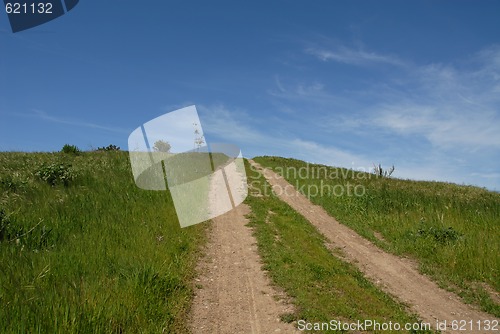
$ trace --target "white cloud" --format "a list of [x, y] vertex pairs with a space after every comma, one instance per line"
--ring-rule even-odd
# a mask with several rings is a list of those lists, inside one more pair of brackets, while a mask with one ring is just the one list
[[[283, 103], [303, 110], [302, 128], [314, 129], [314, 141], [295, 141], [295, 145], [311, 152], [309, 160], [349, 167], [351, 158], [364, 157], [362, 165], [369, 159], [396, 164], [396, 176], [405, 178], [437, 180], [476, 184], [493, 188], [500, 188], [500, 180], [496, 176], [500, 154], [500, 46], [492, 46], [456, 62], [444, 63], [416, 64], [398, 58], [360, 49], [355, 50], [340, 46], [332, 48], [309, 48], [306, 52], [323, 61], [332, 61], [353, 65], [391, 64], [397, 67], [368, 82], [360, 78], [358, 89], [332, 91], [330, 86], [339, 86], [323, 75], [310, 84], [288, 84], [280, 79], [280, 89], [270, 92], [271, 96]], [[345, 155], [324, 146], [329, 135], [331, 140]], [[339, 133], [349, 137], [344, 148]], [[324, 160], [325, 155], [335, 156], [339, 157], [329, 162]]]
[[245, 156], [260, 155], [268, 155], [291, 156], [313, 162], [322, 163], [337, 166], [341, 166], [355, 169], [359, 167], [369, 169], [372, 165], [372, 163], [360, 156], [338, 148], [321, 144], [316, 141], [306, 140], [300, 137], [289, 128], [287, 132], [276, 131], [277, 125], [265, 119], [265, 125], [251, 120], [246, 113], [238, 110], [232, 111], [224, 106], [220, 105], [213, 107], [199, 106], [200, 113], [204, 128], [207, 134], [211, 134], [229, 143], [239, 144], [242, 149]]
[[[499, 188], [500, 180], [496, 176], [495, 162], [488, 158], [498, 159], [500, 144], [500, 77], [491, 74], [499, 70], [500, 49], [493, 48], [479, 53], [467, 62], [456, 64], [426, 64], [418, 66], [414, 64], [401, 66], [382, 78], [356, 90], [344, 91], [331, 91], [329, 77], [288, 82], [278, 75], [274, 77], [275, 89], [268, 91], [272, 105], [288, 112], [274, 119], [270, 117], [253, 118], [250, 112], [232, 109], [222, 105], [199, 108], [205, 131], [226, 142], [240, 145], [245, 156], [260, 155], [276, 155], [294, 157], [308, 161], [355, 169], [361, 167], [369, 170], [375, 163], [396, 164], [396, 177], [426, 180], [440, 180]], [[405, 61], [371, 52], [357, 52], [346, 49], [340, 49], [334, 60], [329, 53], [322, 54], [325, 59], [360, 65], [383, 63], [403, 65]]]
[[337, 46], [331, 50], [323, 49], [325, 48], [310, 47], [305, 50], [306, 53], [314, 56], [323, 61], [333, 61], [346, 64], [357, 65], [386, 64], [397, 66], [406, 66], [405, 62], [394, 56], [384, 55], [378, 54], [374, 52], [368, 52], [361, 49], [354, 49], [343, 46]]
[[453, 148], [470, 149], [474, 150], [484, 148], [500, 148], [500, 122], [496, 117], [496, 113], [489, 111], [472, 111], [464, 113], [458, 110], [464, 106], [456, 105], [437, 106], [437, 105], [430, 106], [414, 104], [409, 106], [405, 104], [397, 105], [381, 106], [379, 111], [376, 112], [377, 116], [373, 117], [373, 124], [398, 133], [404, 136], [421, 135], [437, 147], [453, 149]]
[[34, 114], [26, 116], [34, 116], [46, 121], [74, 126], [78, 126], [102, 130], [111, 132], [124, 133], [128, 133], [129, 131], [125, 129], [113, 127], [106, 126], [94, 123], [76, 120], [63, 119], [58, 117], [52, 116], [43, 111], [35, 109]]
[[469, 69], [459, 69], [450, 65], [429, 65], [416, 68], [410, 75], [416, 80], [412, 83], [415, 93], [406, 95], [392, 103], [384, 103], [372, 108], [371, 113], [375, 124], [402, 134], [413, 134], [422, 135], [436, 146], [450, 148], [473, 149], [489, 148], [500, 149], [500, 100], [497, 90], [500, 78], [492, 78], [490, 69], [497, 68], [500, 57], [500, 48], [494, 53], [489, 50], [487, 58], [482, 51], [475, 58], [480, 67]]
[[240, 145], [245, 144], [252, 144], [261, 145], [266, 143], [269, 138], [269, 136], [251, 126], [251, 120], [245, 112], [236, 109], [230, 110], [223, 105], [210, 106], [198, 105], [197, 107], [200, 113], [200, 117], [206, 134], [215, 136], [219, 138], [227, 140], [232, 143], [236, 143]]
[[288, 147], [291, 152], [293, 152], [294, 156], [300, 156], [301, 159], [312, 162], [325, 164], [333, 166], [338, 166], [348, 168], [352, 168], [356, 170], [368, 170], [372, 167], [372, 163], [365, 158], [353, 153], [330, 146], [325, 146], [314, 141], [310, 141], [296, 138], [290, 141]]
[[[456, 148], [474, 150], [485, 148], [500, 148], [500, 50], [500, 46], [493, 46], [479, 52], [468, 60], [469, 67], [447, 64], [433, 63], [418, 66], [395, 57], [338, 46], [330, 50], [310, 47], [307, 52], [324, 61], [332, 60], [348, 64], [364, 65], [370, 63], [387, 63], [395, 65], [407, 65], [368, 88], [347, 95], [341, 92], [328, 92], [324, 85], [300, 86], [293, 92], [274, 96], [331, 106], [331, 110], [335, 112], [330, 121], [323, 116], [319, 127], [329, 126], [349, 128], [354, 131], [360, 128], [375, 130], [376, 127], [397, 135], [408, 136], [421, 136], [437, 147], [452, 149]], [[370, 96], [374, 103], [361, 106], [354, 101]]]
[[482, 178], [493, 179], [500, 179], [500, 173], [495, 172], [489, 173], [479, 173], [473, 172], [475, 173], [471, 173], [471, 176], [478, 176]]

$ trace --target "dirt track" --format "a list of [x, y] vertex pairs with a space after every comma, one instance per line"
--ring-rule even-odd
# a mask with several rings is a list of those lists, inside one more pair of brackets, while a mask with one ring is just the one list
[[[332, 247], [340, 248], [346, 255], [347, 260], [357, 265], [362, 272], [382, 289], [409, 306], [424, 322], [428, 322], [434, 327], [438, 319], [441, 323], [446, 319], [448, 326], [448, 330], [443, 332], [453, 332], [450, 327], [453, 320], [472, 320], [475, 325], [477, 321], [492, 320], [496, 318], [461, 302], [457, 296], [440, 288], [426, 276], [420, 274], [415, 264], [406, 259], [384, 252], [369, 241], [363, 238], [346, 226], [339, 223], [322, 208], [313, 204], [304, 196], [296, 191], [289, 191], [293, 188], [285, 179], [268, 169], [264, 169], [258, 164], [251, 160], [249, 161], [256, 169], [260, 170], [274, 189], [287, 189], [287, 191], [277, 191], [280, 198], [287, 203], [295, 210], [302, 215], [322, 233], [332, 243]], [[480, 330], [472, 331], [468, 330], [467, 333], [486, 333]]]
[[[196, 290], [192, 308], [190, 325], [193, 333], [296, 333], [294, 326], [280, 321], [280, 315], [292, 312], [293, 308], [285, 303], [278, 292], [271, 287], [269, 279], [262, 270], [262, 264], [257, 251], [256, 241], [250, 228], [245, 225], [249, 222], [244, 216], [250, 212], [249, 206], [241, 204], [235, 209], [214, 219], [204, 257], [198, 267], [199, 277], [195, 280]], [[220, 198], [228, 193], [223, 183], [213, 183], [210, 195], [211, 207], [216, 206], [223, 202]], [[237, 176], [229, 173], [228, 178], [233, 182]]]

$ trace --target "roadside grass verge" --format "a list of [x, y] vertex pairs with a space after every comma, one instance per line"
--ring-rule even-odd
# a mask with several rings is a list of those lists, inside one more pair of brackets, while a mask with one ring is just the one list
[[[283, 315], [281, 320], [290, 322], [304, 320], [310, 323], [337, 320], [348, 323], [367, 320], [374, 320], [380, 323], [396, 322], [404, 326], [405, 323], [418, 323], [417, 317], [408, 313], [406, 307], [398, 303], [367, 280], [360, 271], [352, 265], [340, 259], [340, 253], [334, 255], [325, 245], [325, 239], [307, 220], [273, 194], [265, 191], [270, 186], [261, 174], [251, 169], [246, 161], [247, 175], [250, 181], [249, 195], [245, 201], [253, 209], [248, 217], [253, 228], [262, 260], [274, 284], [281, 288], [292, 298], [296, 308], [296, 313]], [[343, 332], [334, 330], [320, 332]]]
[[[465, 302], [479, 305], [482, 310], [498, 317], [500, 316], [500, 305], [497, 298], [500, 288], [500, 195], [480, 188], [439, 182], [425, 182], [376, 177], [372, 174], [314, 164], [292, 159], [273, 157], [257, 157], [255, 161], [279, 173], [314, 203], [321, 206], [331, 215], [380, 247], [400, 256], [409, 256], [418, 260], [422, 272], [431, 276], [443, 287], [458, 294]], [[358, 187], [356, 195], [353, 187]]]
[[192, 297], [191, 281], [194, 276], [199, 246], [205, 242], [204, 224], [180, 229], [169, 192], [140, 190], [134, 183], [127, 152], [82, 152], [77, 155], [60, 153], [0, 153], [0, 303], [2, 307], [0, 314], [0, 333], [115, 333], [188, 332], [187, 315]]

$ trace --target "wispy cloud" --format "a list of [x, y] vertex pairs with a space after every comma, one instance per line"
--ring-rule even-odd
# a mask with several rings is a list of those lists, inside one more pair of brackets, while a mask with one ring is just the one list
[[[327, 125], [341, 126], [355, 130], [361, 128], [380, 128], [402, 136], [411, 136], [420, 135], [437, 147], [478, 149], [491, 147], [500, 149], [500, 64], [500, 46], [494, 46], [477, 53], [470, 61], [477, 65], [472, 68], [458, 68], [450, 64], [429, 64], [418, 66], [414, 65], [406, 67], [394, 75], [398, 80], [387, 80], [378, 85], [347, 95], [341, 92], [328, 92], [323, 85], [314, 85], [305, 89], [300, 86], [293, 94], [275, 93], [276, 97], [302, 99], [308, 98], [314, 103], [329, 103], [333, 107], [340, 105], [350, 109], [347, 114], [338, 109], [331, 121], [323, 119], [321, 126]], [[405, 64], [397, 58], [378, 55], [374, 53], [356, 52], [341, 46], [340, 52], [327, 52], [316, 54], [320, 59], [356, 63], [364, 61], [378, 61]], [[374, 102], [369, 105], [361, 105], [352, 100], [366, 97]], [[391, 84], [399, 80], [405, 84]]]
[[434, 146], [453, 149], [459, 147], [462, 149], [471, 149], [473, 150], [490, 147], [500, 149], [500, 122], [494, 112], [486, 111], [478, 111], [467, 114], [458, 112], [454, 109], [448, 110], [435, 105], [431, 106], [413, 104], [415, 105], [399, 105], [381, 106], [380, 112], [373, 119], [373, 124], [393, 131], [404, 136], [420, 135], [430, 141]]
[[130, 131], [125, 129], [113, 127], [106, 126], [98, 124], [88, 122], [76, 120], [65, 119], [49, 115], [45, 112], [40, 110], [34, 109], [33, 111], [34, 113], [27, 116], [36, 117], [45, 121], [62, 124], [81, 127], [85, 127], [89, 128], [102, 130], [112, 132], [123, 133], [127, 133]]
[[241, 145], [252, 143], [255, 145], [264, 145], [270, 136], [257, 129], [257, 126], [252, 126], [252, 121], [246, 112], [235, 108], [231, 109], [221, 104], [212, 106], [197, 105], [204, 131], [208, 136], [212, 136], [218, 139], [223, 139]]
[[240, 110], [233, 110], [222, 105], [215, 106], [198, 106], [203, 124], [205, 133], [230, 143], [238, 144], [243, 150], [244, 156], [265, 155], [274, 155], [296, 157], [308, 161], [352, 168], [364, 168], [368, 170], [371, 166], [371, 162], [359, 155], [331, 146], [326, 146], [316, 141], [305, 139], [289, 130], [283, 132], [276, 129], [278, 124], [264, 119], [264, 125], [260, 122], [252, 121], [248, 114]]
[[397, 66], [406, 66], [405, 62], [395, 56], [379, 54], [378, 53], [366, 51], [362, 49], [355, 49], [340, 45], [330, 49], [315, 47], [310, 47], [305, 49], [306, 53], [314, 56], [323, 61], [333, 61], [346, 64], [356, 65], [385, 64]]
[[[309, 83], [280, 80], [278, 89], [269, 91], [271, 98], [303, 110], [302, 129], [314, 129], [317, 140], [303, 139], [294, 142], [296, 146], [316, 153], [313, 161], [323, 161], [320, 156], [335, 155], [338, 148], [343, 154], [336, 161], [349, 168], [349, 160], [358, 160], [365, 164], [369, 161], [396, 164], [396, 175], [405, 178], [440, 180], [483, 185], [491, 189], [500, 187], [500, 181], [497, 177], [500, 152], [500, 46], [494, 45], [456, 62], [418, 64], [390, 55], [342, 46], [332, 47], [310, 47], [305, 52], [324, 62], [333, 61], [344, 64], [364, 66], [382, 64], [395, 65], [393, 69], [369, 81], [359, 78], [357, 88], [348, 90], [337, 90], [330, 87], [344, 87], [324, 76], [319, 77], [322, 81], [309, 78]], [[325, 137], [337, 148], [328, 153]]]
[[293, 149], [294, 155], [307, 161], [325, 164], [335, 166], [341, 166], [347, 168], [351, 168], [358, 170], [369, 171], [372, 167], [372, 162], [360, 155], [337, 148], [333, 146], [326, 146], [315, 141], [305, 140], [296, 138], [290, 141], [289, 149]]
[[500, 179], [500, 173], [496, 172], [486, 173], [477, 173], [475, 172], [470, 174], [473, 176], [478, 176], [482, 178], [493, 179]]
[[309, 108], [316, 110], [324, 108], [330, 109], [335, 108], [343, 108], [347, 106], [353, 106], [357, 103], [348, 94], [344, 93], [343, 94], [329, 91], [327, 86], [319, 80], [311, 82], [300, 81], [293, 84], [286, 84], [280, 81], [280, 84], [276, 83], [276, 89], [269, 89], [267, 94], [281, 101], [286, 101], [290, 104], [286, 106], [281, 105], [282, 108], [292, 110], [302, 108], [304, 113]]
[[495, 77], [495, 73], [500, 73], [500, 48], [490, 48], [487, 52], [483, 51], [477, 54], [473, 59], [479, 63], [478, 67], [466, 69], [459, 69], [451, 65], [427, 65], [414, 70], [410, 75], [414, 78], [412, 95], [406, 95], [392, 103], [384, 103], [374, 107], [371, 111], [373, 124], [404, 135], [420, 135], [424, 137], [437, 147], [468, 149], [474, 149], [489, 148], [500, 149], [500, 97], [497, 91], [500, 84], [500, 75]]

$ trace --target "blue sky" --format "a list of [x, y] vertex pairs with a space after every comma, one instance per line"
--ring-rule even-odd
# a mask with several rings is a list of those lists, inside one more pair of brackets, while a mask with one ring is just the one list
[[0, 12], [0, 150], [45, 151], [59, 150], [67, 142], [83, 149], [114, 144], [126, 149], [128, 136], [138, 126], [169, 111], [193, 104], [197, 106], [208, 142], [238, 143], [246, 157], [276, 155], [356, 169], [367, 169], [378, 163], [396, 166], [395, 177], [447, 181], [500, 189], [500, 1], [268, 1], [98, 1], [86, 0], [62, 17], [38, 27], [14, 34], [10, 30], [6, 14]]

